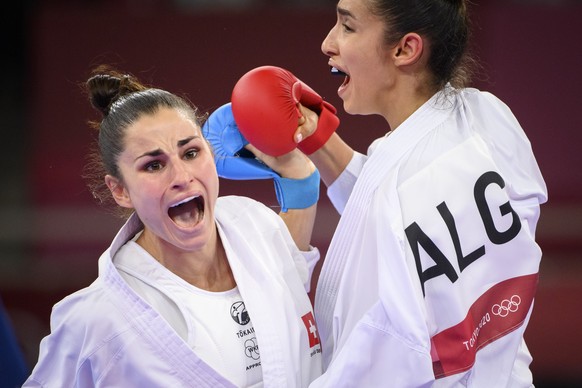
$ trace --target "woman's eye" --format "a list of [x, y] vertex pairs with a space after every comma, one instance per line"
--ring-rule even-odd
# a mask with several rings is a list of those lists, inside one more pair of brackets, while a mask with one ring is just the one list
[[187, 151], [184, 156], [185, 159], [194, 159], [197, 155], [199, 151], [198, 149], [191, 149]]
[[346, 24], [344, 24], [346, 23], [342, 24], [342, 26], [345, 32], [353, 32], [354, 30]]
[[158, 161], [154, 161], [150, 162], [145, 165], [144, 170], [152, 172], [155, 171], [159, 170], [162, 168], [162, 164]]

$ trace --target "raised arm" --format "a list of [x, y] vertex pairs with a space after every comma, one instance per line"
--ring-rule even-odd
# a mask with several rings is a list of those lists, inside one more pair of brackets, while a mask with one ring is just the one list
[[[288, 197], [294, 197], [293, 201], [299, 200], [299, 203], [291, 204], [287, 207], [286, 212], [282, 210], [279, 214], [287, 226], [291, 235], [299, 249], [303, 251], [309, 250], [316, 215], [317, 205], [317, 201], [309, 205], [315, 198], [319, 196], [319, 189], [320, 181], [314, 163], [309, 160], [303, 153], [298, 150], [294, 150], [288, 153], [278, 157], [273, 157], [265, 154], [249, 143], [245, 148], [252, 152], [255, 156], [276, 172], [283, 178], [288, 179], [285, 189], [288, 190], [284, 195]], [[308, 202], [301, 203], [304, 199]]]
[[[232, 113], [231, 104], [225, 104], [212, 113], [203, 127], [203, 134], [213, 147], [218, 175], [222, 178], [240, 180], [273, 179], [277, 200], [281, 208], [280, 216], [286, 224], [295, 242], [299, 249], [305, 251], [309, 250], [316, 212], [316, 205], [319, 198], [320, 176], [313, 162], [304, 154], [296, 149], [279, 156], [271, 156], [262, 152], [252, 145], [241, 135]], [[251, 152], [243, 152], [243, 147]]]
[[[323, 145], [309, 156], [319, 171], [322, 179], [326, 186], [330, 186], [344, 170], [352, 158], [355, 151], [341, 139], [341, 138], [335, 131]], [[318, 114], [303, 106], [299, 106], [305, 120], [298, 128], [295, 134], [295, 140], [300, 142], [313, 134], [317, 128]]]

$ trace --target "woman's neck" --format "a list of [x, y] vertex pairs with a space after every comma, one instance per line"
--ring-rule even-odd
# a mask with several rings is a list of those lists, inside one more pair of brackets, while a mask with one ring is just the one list
[[387, 98], [384, 105], [385, 109], [381, 114], [388, 123], [392, 131], [396, 130], [401, 124], [433, 96], [437, 91], [433, 88], [427, 77], [417, 74], [413, 75], [404, 76], [392, 91]]
[[227, 291], [233, 289], [236, 285], [232, 271], [230, 267], [224, 247], [217, 230], [213, 235], [209, 242], [202, 248], [194, 251], [185, 251], [177, 248], [158, 238], [153, 237], [146, 231], [143, 232], [136, 242], [165, 267], [184, 280], [198, 288], [215, 292]]

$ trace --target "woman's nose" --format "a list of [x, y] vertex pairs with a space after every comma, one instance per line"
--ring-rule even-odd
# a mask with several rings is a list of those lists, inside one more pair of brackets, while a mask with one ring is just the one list
[[336, 52], [334, 41], [335, 43], [334, 37], [336, 26], [334, 26], [329, 32], [323, 41], [321, 47], [323, 54], [330, 57], [337, 53]]
[[187, 163], [180, 162], [173, 164], [172, 170], [173, 174], [172, 179], [173, 177], [172, 187], [178, 188], [186, 185], [193, 180], [192, 175], [186, 164]]

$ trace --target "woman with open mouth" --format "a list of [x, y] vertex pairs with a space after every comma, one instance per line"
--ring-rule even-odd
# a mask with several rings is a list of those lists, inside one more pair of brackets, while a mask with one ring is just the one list
[[[212, 149], [201, 132], [201, 120], [195, 108], [184, 99], [166, 91], [144, 86], [136, 78], [102, 67], [86, 82], [91, 102], [104, 116], [95, 126], [99, 131], [98, 149], [91, 162], [97, 182], [90, 182], [93, 193], [99, 200], [109, 196], [131, 215], [99, 260], [99, 277], [88, 287], [74, 293], [55, 305], [51, 317], [51, 333], [41, 341], [39, 361], [24, 386], [171, 387], [305, 387], [321, 373], [321, 349], [308, 292], [312, 270], [319, 258], [319, 251], [309, 245], [318, 195], [302, 207], [286, 209], [285, 219], [302, 226], [290, 233], [283, 218], [264, 205], [249, 198], [231, 196], [219, 198], [219, 182]], [[279, 169], [274, 159], [271, 166], [284, 178], [303, 184], [305, 178], [315, 175], [306, 191], [319, 191], [319, 176], [312, 162], [298, 150], [286, 155], [284, 165]]]
[[[341, 216], [325, 258], [316, 289], [315, 309], [324, 360], [324, 373], [310, 387], [532, 387], [533, 376], [529, 368], [532, 358], [523, 338], [534, 304], [541, 254], [535, 235], [541, 205], [548, 199], [546, 186], [527, 136], [510, 109], [493, 94], [468, 87], [471, 59], [467, 52], [470, 30], [468, 11], [470, 0], [339, 0], [336, 9], [336, 21], [321, 45], [333, 74], [342, 77], [337, 92], [347, 113], [353, 115], [379, 115], [385, 119], [387, 129], [369, 146], [367, 154], [357, 153], [335, 133], [310, 156], [320, 172], [330, 199]], [[298, 148], [320, 130], [308, 121], [294, 133]]]

